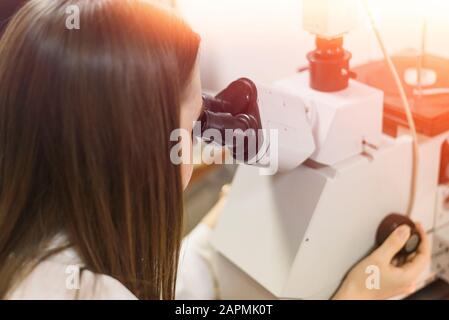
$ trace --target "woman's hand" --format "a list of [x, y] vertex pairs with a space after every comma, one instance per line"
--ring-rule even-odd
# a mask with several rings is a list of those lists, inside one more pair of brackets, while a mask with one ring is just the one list
[[221, 215], [223, 211], [224, 207], [230, 187], [228, 186], [230, 185], [224, 185], [221, 191], [218, 202], [215, 205], [203, 219], [202, 222], [206, 225], [211, 229], [215, 228]]
[[[420, 246], [414, 255], [410, 257], [404, 265], [398, 266], [394, 260], [395, 255], [401, 250], [407, 241], [410, 235], [410, 228], [406, 225], [397, 228], [384, 243], [369, 256], [359, 263], [351, 270], [338, 291], [333, 298], [337, 300], [342, 299], [358, 300], [367, 299], [374, 300], [383, 299], [387, 299], [402, 295], [407, 295], [414, 292], [420, 276], [423, 272], [430, 262], [430, 254], [429, 241], [427, 236], [421, 225], [417, 223], [417, 228], [420, 234], [422, 240]], [[369, 280], [373, 275], [370, 273], [373, 269], [378, 270], [379, 282], [379, 288], [369, 288]]]

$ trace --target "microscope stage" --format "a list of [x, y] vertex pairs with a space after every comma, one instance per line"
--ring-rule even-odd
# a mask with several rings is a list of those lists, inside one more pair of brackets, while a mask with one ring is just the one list
[[[425, 93], [428, 89], [448, 89], [448, 90], [442, 90], [440, 94], [423, 94], [422, 96], [416, 95], [415, 91], [416, 87], [407, 84], [404, 79], [404, 75], [406, 71], [416, 67], [418, 58], [415, 56], [398, 56], [393, 58], [394, 63], [398, 69], [399, 75], [402, 76], [404, 86], [411, 105], [414, 118], [418, 132], [431, 137], [438, 135], [449, 130], [449, 64], [449, 60], [444, 58], [433, 56], [425, 56], [423, 62], [424, 68], [436, 71], [437, 77], [436, 82], [431, 86], [423, 87]], [[396, 136], [398, 126], [408, 127], [404, 110], [395, 84], [392, 76], [387, 67], [386, 63], [382, 60], [368, 63], [353, 69], [357, 76], [357, 80], [379, 89], [385, 93], [384, 108], [384, 131], [392, 136]]]

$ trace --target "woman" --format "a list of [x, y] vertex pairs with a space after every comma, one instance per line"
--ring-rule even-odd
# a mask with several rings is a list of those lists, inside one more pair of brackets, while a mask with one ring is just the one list
[[[191, 176], [192, 165], [175, 166], [170, 160], [170, 133], [178, 127], [190, 131], [201, 112], [201, 87], [197, 59], [200, 40], [187, 25], [173, 14], [146, 1], [132, 0], [32, 0], [21, 9], [9, 25], [0, 44], [0, 297], [15, 299], [40, 298], [107, 298], [174, 299], [182, 230], [182, 193]], [[351, 271], [334, 298], [385, 298], [410, 291], [428, 261], [429, 251], [425, 234], [419, 253], [403, 267], [395, 267], [392, 262], [394, 256], [404, 244], [410, 231], [405, 227], [398, 229], [385, 244]], [[178, 297], [214, 298], [213, 281], [204, 252], [208, 250], [208, 235], [216, 220], [216, 214], [210, 216], [190, 235], [179, 273]], [[370, 291], [365, 288], [365, 265], [380, 266], [381, 290]], [[80, 29], [66, 29], [67, 9], [68, 5], [77, 5], [80, 10]], [[204, 285], [189, 286], [192, 280], [201, 278]]]

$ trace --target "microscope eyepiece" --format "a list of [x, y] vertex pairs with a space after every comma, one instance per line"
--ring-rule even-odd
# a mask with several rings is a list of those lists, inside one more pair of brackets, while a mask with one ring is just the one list
[[203, 111], [199, 120], [201, 124], [201, 139], [208, 143], [213, 143], [230, 148], [233, 152], [233, 156], [238, 160], [246, 161], [256, 156], [261, 144], [259, 133], [261, 126], [257, 103], [257, 91], [255, 85], [249, 79], [241, 79], [234, 82], [219, 94], [215, 97], [207, 95], [203, 95]]

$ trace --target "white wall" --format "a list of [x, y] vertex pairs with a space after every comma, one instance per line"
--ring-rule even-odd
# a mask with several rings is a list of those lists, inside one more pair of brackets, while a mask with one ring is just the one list
[[[205, 89], [220, 90], [231, 81], [243, 76], [266, 82], [270, 82], [293, 73], [297, 67], [307, 65], [305, 54], [314, 49], [314, 37], [301, 29], [301, 0], [178, 0], [177, 3], [182, 14], [202, 37], [202, 58], [203, 81]], [[371, 0], [389, 51], [394, 52], [407, 48], [418, 48], [420, 41], [420, 12], [427, 12], [429, 18], [428, 47], [430, 52], [449, 57], [449, 0]], [[363, 16], [360, 26], [346, 37], [346, 47], [354, 54], [353, 65], [372, 59], [381, 57], [365, 16]]]

